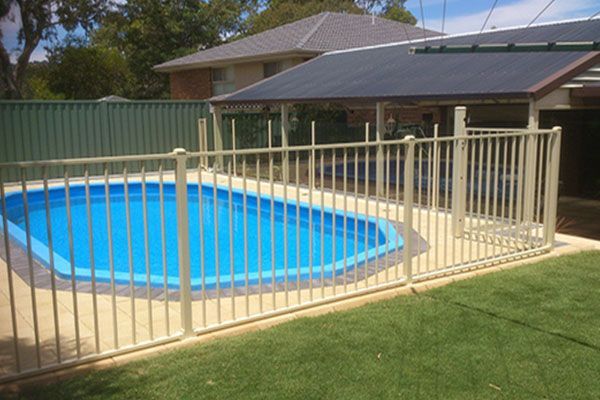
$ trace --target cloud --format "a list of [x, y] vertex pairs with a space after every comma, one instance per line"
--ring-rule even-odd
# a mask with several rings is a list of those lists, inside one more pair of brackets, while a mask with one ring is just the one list
[[[505, 27], [519, 25], [526, 25], [547, 5], [549, 0], [519, 0], [510, 4], [502, 5], [502, 1], [499, 1], [499, 5], [495, 8], [486, 26], [486, 30], [492, 27]], [[598, 6], [597, 0], [571, 0], [567, 1], [555, 1], [536, 22], [545, 22], [564, 19], [588, 17], [594, 12], [594, 8]], [[457, 33], [479, 31], [489, 12], [489, 8], [485, 10], [463, 15], [455, 16], [446, 19], [445, 28], [446, 33]], [[426, 20], [427, 27], [431, 29], [440, 29], [441, 25], [441, 19]]]

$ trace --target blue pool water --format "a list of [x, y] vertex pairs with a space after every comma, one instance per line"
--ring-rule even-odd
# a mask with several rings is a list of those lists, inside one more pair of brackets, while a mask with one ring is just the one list
[[[127, 236], [126, 201], [123, 184], [110, 184], [111, 231], [114, 274], [116, 283], [129, 284], [132, 264], [135, 285], [146, 285], [146, 271], [149, 266], [151, 286], [162, 287], [164, 280], [164, 262], [169, 286], [176, 289], [179, 285], [175, 185], [165, 182], [164, 189], [165, 253], [161, 233], [161, 207], [158, 183], [147, 183], [148, 247], [149, 256], [147, 261], [143, 217], [142, 188], [141, 183], [129, 183], [132, 248], [129, 252]], [[285, 280], [284, 239], [284, 207], [287, 207], [288, 279], [293, 282], [297, 279], [299, 255], [300, 279], [308, 279], [311, 258], [314, 278], [321, 277], [321, 209], [312, 208], [313, 224], [309, 225], [309, 204], [299, 203], [300, 221], [296, 219], [297, 204], [277, 198], [274, 202], [274, 232], [275, 244], [271, 244], [271, 200], [265, 197], [258, 199], [255, 193], [247, 192], [248, 270], [249, 284], [256, 284], [261, 273], [264, 284], [273, 280], [272, 266], [274, 262], [276, 282]], [[220, 287], [245, 284], [244, 222], [243, 193], [234, 190], [231, 205], [227, 189], [218, 187], [217, 194], [218, 241], [215, 241], [215, 208], [213, 186], [202, 186], [204, 242], [204, 258], [200, 245], [199, 200], [198, 186], [190, 184], [188, 188], [188, 198], [192, 287], [201, 288], [203, 264], [205, 284], [207, 288], [215, 287], [217, 281], [216, 256], [218, 243]], [[92, 249], [89, 242], [85, 190], [84, 185], [71, 185], [70, 190], [74, 259], [70, 259], [65, 188], [54, 188], [49, 191], [54, 264], [57, 274], [63, 278], [70, 278], [72, 266], [77, 280], [91, 280], [92, 250], [96, 281], [110, 282], [110, 250], [104, 185], [90, 185], [93, 241]], [[358, 224], [353, 213], [347, 213], [347, 235], [343, 236], [343, 213], [325, 209], [323, 222], [324, 238], [324, 277], [342, 273], [344, 263], [344, 240], [346, 244], [346, 262], [348, 270], [386, 252], [401, 248], [404, 241], [387, 220], [370, 218], [367, 225], [364, 215], [357, 215]], [[41, 189], [27, 191], [33, 256], [45, 266], [50, 265], [44, 193]], [[6, 196], [9, 233], [22, 246], [26, 246], [25, 219], [22, 194], [18, 192]], [[229, 239], [230, 205], [232, 209], [233, 244]], [[313, 253], [309, 253], [309, 230], [313, 232]], [[230, 250], [233, 245], [233, 280], [231, 273]], [[300, 249], [296, 248], [297, 227], [300, 233]], [[257, 209], [260, 200], [260, 237], [258, 237], [259, 216]], [[379, 242], [375, 242], [375, 230], [379, 228]], [[355, 231], [358, 237], [357, 245], [358, 251], [355, 255]], [[275, 249], [275, 260], [271, 258], [271, 245]], [[365, 233], [369, 242], [365, 248]], [[262, 259], [259, 269], [259, 251]]]

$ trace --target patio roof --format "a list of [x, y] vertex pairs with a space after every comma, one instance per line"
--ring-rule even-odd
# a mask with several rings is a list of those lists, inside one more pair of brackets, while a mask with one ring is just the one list
[[428, 54], [410, 54], [410, 47], [418, 45], [502, 43], [579, 42], [600, 42], [600, 19], [539, 25], [534, 27], [506, 29], [474, 34], [458, 35], [418, 42], [394, 44], [331, 52], [232, 94], [211, 99], [213, 103], [220, 104], [299, 102], [343, 102], [388, 101], [406, 102], [422, 100], [519, 98], [540, 97], [572, 77], [600, 62], [600, 52], [592, 51], [436, 53]]

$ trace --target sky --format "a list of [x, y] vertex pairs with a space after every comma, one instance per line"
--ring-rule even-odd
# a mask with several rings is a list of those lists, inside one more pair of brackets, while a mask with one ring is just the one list
[[[495, 0], [422, 0], [423, 10], [423, 19], [419, 0], [408, 0], [405, 6], [419, 19], [418, 26], [422, 27], [424, 22], [425, 28], [440, 31], [442, 30], [443, 10], [446, 1], [445, 33], [479, 32]], [[493, 27], [499, 28], [520, 25], [526, 25], [552, 0], [498, 0], [485, 29]], [[535, 23], [559, 20], [581, 18], [587, 18], [600, 11], [600, 0], [554, 0], [550, 6]], [[15, 16], [14, 21], [3, 20], [0, 24], [3, 34], [3, 43], [11, 53], [17, 49], [17, 33], [21, 22]], [[46, 53], [44, 47], [49, 44], [43, 42], [37, 47], [32, 56], [32, 60], [37, 61], [46, 59]], [[65, 31], [59, 31], [59, 39], [65, 36]]]

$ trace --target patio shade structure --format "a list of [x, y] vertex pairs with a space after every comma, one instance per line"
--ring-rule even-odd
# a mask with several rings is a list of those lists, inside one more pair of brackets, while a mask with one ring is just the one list
[[[495, 30], [479, 33], [437, 37], [415, 41], [330, 52], [270, 78], [228, 95], [211, 98], [211, 102], [216, 110], [224, 106], [267, 104], [327, 103], [358, 104], [376, 104], [377, 140], [382, 139], [385, 131], [385, 107], [387, 103], [408, 104], [423, 102], [434, 104], [460, 104], [477, 101], [516, 101], [529, 104], [529, 128], [537, 128], [539, 117], [536, 102], [570, 80], [600, 63], [600, 18]], [[219, 125], [221, 111], [216, 111], [215, 127]], [[284, 106], [281, 110], [287, 114], [288, 107]]]

